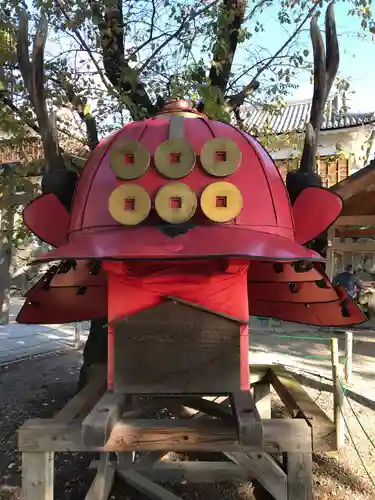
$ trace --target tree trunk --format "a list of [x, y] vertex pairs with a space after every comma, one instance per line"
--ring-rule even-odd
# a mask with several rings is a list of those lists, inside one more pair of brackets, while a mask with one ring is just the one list
[[4, 325], [9, 323], [10, 291], [10, 269], [12, 258], [12, 242], [14, 218], [13, 192], [14, 180], [14, 170], [10, 164], [2, 164], [3, 172], [1, 178], [2, 195], [0, 205], [0, 215], [1, 219], [0, 226], [1, 241], [0, 252], [0, 324]]
[[81, 390], [87, 383], [88, 379], [89, 369], [92, 365], [107, 364], [107, 355], [108, 351], [107, 344], [108, 340], [107, 333], [107, 326], [108, 320], [106, 316], [105, 318], [97, 319], [91, 321], [90, 331], [85, 346], [83, 354], [83, 364], [81, 368], [79, 377], [78, 390]]

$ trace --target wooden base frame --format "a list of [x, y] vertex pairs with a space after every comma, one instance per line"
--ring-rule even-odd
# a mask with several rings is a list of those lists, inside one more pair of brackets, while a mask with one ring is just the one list
[[[213, 398], [184, 395], [161, 397], [123, 397], [105, 392], [105, 374], [99, 374], [52, 419], [29, 420], [19, 430], [19, 447], [23, 457], [23, 498], [30, 500], [53, 500], [54, 452], [99, 451], [101, 459], [91, 465], [97, 468], [97, 473], [85, 500], [105, 500], [109, 497], [115, 474], [138, 491], [153, 499], [166, 500], [182, 500], [157, 483], [188, 481], [196, 483], [254, 479], [277, 500], [312, 500], [312, 451], [334, 450], [335, 436], [335, 425], [308, 395], [290, 373], [281, 366], [254, 366], [250, 367], [252, 391]], [[290, 418], [271, 418], [271, 384], [280, 397]], [[194, 453], [194, 461], [177, 462], [168, 460], [168, 451]], [[195, 461], [201, 452], [220, 452], [224, 461]], [[174, 418], [166, 419], [146, 418], [159, 409], [167, 409]], [[147, 452], [137, 459], [135, 451]], [[115, 451], [116, 461], [109, 460]]]

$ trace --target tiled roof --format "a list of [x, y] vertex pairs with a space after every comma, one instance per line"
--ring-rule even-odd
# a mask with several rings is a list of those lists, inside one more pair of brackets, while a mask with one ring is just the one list
[[[247, 110], [248, 115], [244, 119], [244, 123], [247, 128], [257, 127], [259, 129], [264, 127], [268, 121], [268, 125], [274, 133], [279, 134], [294, 131], [303, 131], [309, 119], [311, 107], [311, 100], [290, 104], [278, 111], [271, 111], [260, 108], [253, 107]], [[328, 130], [346, 128], [369, 124], [375, 122], [375, 113], [353, 113], [339, 114], [335, 113], [332, 105], [332, 101], [327, 103], [325, 116], [321, 130]]]

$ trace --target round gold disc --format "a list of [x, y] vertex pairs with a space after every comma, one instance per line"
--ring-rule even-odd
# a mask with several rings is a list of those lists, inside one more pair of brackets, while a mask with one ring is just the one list
[[183, 177], [190, 173], [194, 167], [196, 162], [196, 156], [193, 148], [186, 140], [177, 138], [175, 139], [170, 139], [160, 144], [155, 152], [154, 159], [155, 165], [160, 174], [172, 179], [178, 179]]
[[202, 193], [200, 201], [201, 207], [206, 216], [212, 221], [222, 223], [230, 221], [239, 215], [242, 209], [243, 203], [242, 195], [239, 189], [231, 183], [225, 182], [216, 182], [207, 186]]
[[149, 213], [151, 208], [151, 202], [148, 194], [145, 189], [135, 184], [124, 184], [117, 187], [110, 195], [108, 205], [110, 214], [115, 220], [121, 224], [129, 226], [133, 226], [138, 224], [145, 220]]
[[109, 151], [109, 163], [112, 170], [119, 179], [128, 180], [132, 180], [138, 178], [146, 172], [150, 163], [150, 153], [142, 144], [134, 140], [128, 139], [119, 140]]
[[192, 218], [197, 208], [197, 198], [195, 193], [185, 184], [177, 182], [172, 182], [160, 188], [155, 199], [155, 207], [158, 214], [164, 221], [174, 224], [184, 223]]
[[216, 137], [205, 143], [200, 154], [200, 160], [203, 167], [208, 173], [214, 176], [221, 177], [229, 176], [235, 172], [241, 164], [242, 158], [242, 152], [235, 142], [230, 139], [221, 137]]

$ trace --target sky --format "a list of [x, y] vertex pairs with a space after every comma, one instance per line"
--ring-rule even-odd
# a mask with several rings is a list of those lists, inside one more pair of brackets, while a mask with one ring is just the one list
[[[365, 41], [356, 36], [360, 27], [360, 18], [348, 16], [348, 3], [339, 2], [335, 7], [335, 15], [337, 30], [339, 36], [340, 62], [339, 72], [341, 77], [350, 78], [351, 88], [355, 93], [348, 102], [351, 112], [364, 112], [375, 111], [375, 43], [372, 39], [372, 34], [367, 34]], [[271, 52], [276, 52], [288, 35], [278, 22], [276, 16], [276, 10], [267, 9], [267, 27], [264, 35], [257, 35], [256, 40], [258, 44], [266, 46]], [[294, 91], [293, 96], [288, 101], [300, 100], [312, 97], [312, 86], [309, 82], [309, 77], [306, 75], [298, 80], [300, 88]], [[309, 34], [306, 30], [299, 40], [310, 50], [311, 46]], [[324, 18], [318, 24], [324, 27]], [[272, 32], [272, 38], [268, 35]]]
[[[375, 93], [373, 89], [375, 85], [375, 40], [370, 33], [363, 40], [356, 35], [360, 30], [360, 18], [347, 15], [350, 2], [339, 1], [335, 6], [335, 16], [339, 38], [340, 56], [339, 75], [348, 78], [351, 84], [351, 90], [355, 91], [347, 103], [351, 112], [375, 112]], [[281, 26], [277, 18], [280, 3], [276, 0], [276, 7], [268, 8], [262, 16], [256, 16], [265, 25], [265, 32], [255, 34], [254, 39], [256, 45], [264, 47], [271, 53], [275, 53], [289, 36], [285, 26]], [[312, 86], [309, 82], [309, 76], [305, 73], [292, 82], [300, 85], [287, 100], [291, 102], [304, 99], [312, 99]], [[312, 59], [308, 25], [305, 29], [299, 37], [299, 45], [309, 49]], [[237, 62], [246, 63], [245, 55], [240, 49], [237, 54]], [[319, 24], [324, 28], [324, 16], [321, 16]]]

